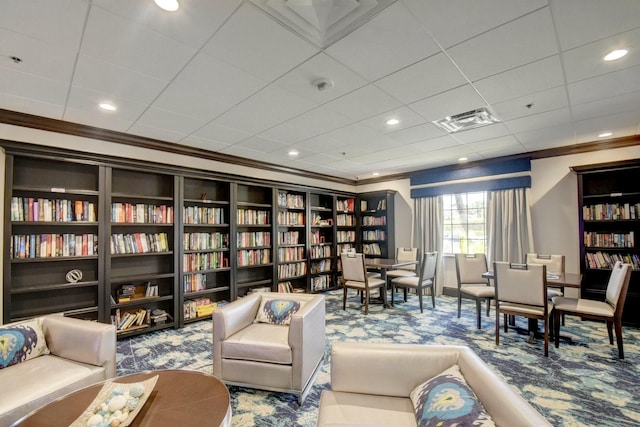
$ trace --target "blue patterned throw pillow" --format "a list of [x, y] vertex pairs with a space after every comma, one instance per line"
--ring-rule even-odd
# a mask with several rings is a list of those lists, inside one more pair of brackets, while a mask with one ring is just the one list
[[457, 365], [455, 365], [440, 374], [417, 386], [411, 393], [410, 397], [414, 407], [417, 423], [419, 427], [435, 426], [439, 427], [458, 426], [495, 426], [490, 416], [485, 410], [473, 391], [466, 382]]
[[41, 319], [35, 319], [23, 323], [8, 325], [0, 327], [0, 369], [46, 354], [49, 354], [41, 324]]
[[260, 305], [256, 318], [256, 322], [267, 323], [279, 325], [289, 325], [292, 317], [302, 306], [302, 302], [284, 299], [281, 300], [277, 299], [269, 299], [263, 298]]

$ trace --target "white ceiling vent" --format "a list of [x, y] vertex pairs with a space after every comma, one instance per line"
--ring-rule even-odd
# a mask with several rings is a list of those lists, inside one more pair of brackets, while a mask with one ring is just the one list
[[500, 122], [500, 120], [494, 116], [492, 114], [486, 107], [476, 109], [466, 112], [446, 117], [443, 119], [433, 121], [433, 123], [450, 133], [457, 132], [488, 125]]
[[299, 34], [320, 48], [326, 48], [368, 21], [379, 12], [397, 0], [249, 0], [255, 5], [263, 10], [282, 24]]

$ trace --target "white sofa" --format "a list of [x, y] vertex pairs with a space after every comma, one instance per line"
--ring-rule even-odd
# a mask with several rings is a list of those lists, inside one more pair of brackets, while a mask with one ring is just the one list
[[426, 345], [345, 342], [337, 342], [332, 345], [331, 360], [331, 391], [326, 390], [321, 393], [317, 426], [417, 426], [413, 405], [409, 396], [415, 387], [457, 363], [463, 376], [497, 426], [551, 426], [544, 418], [505, 382], [499, 378], [469, 347]]
[[[297, 394], [300, 405], [302, 404], [324, 359], [325, 345], [325, 296], [318, 294], [256, 292], [220, 308], [213, 313], [213, 374], [227, 384]], [[305, 303], [296, 313], [292, 315], [289, 325], [283, 325], [255, 322], [259, 307], [263, 299], [292, 300]]]
[[[116, 362], [116, 331], [113, 325], [81, 320], [57, 315], [50, 315], [41, 317], [44, 335], [50, 354], [40, 356], [0, 369], [0, 426], [9, 426], [34, 410], [60, 397], [84, 387], [115, 376]], [[5, 328], [22, 322], [0, 325], [0, 328]]]

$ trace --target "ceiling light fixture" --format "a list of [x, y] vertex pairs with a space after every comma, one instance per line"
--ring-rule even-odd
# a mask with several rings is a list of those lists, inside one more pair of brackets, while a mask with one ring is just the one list
[[378, 172], [373, 172], [372, 175], [374, 176], [378, 176], [381, 174]]
[[103, 102], [99, 103], [99, 105], [100, 108], [106, 111], [116, 111], [117, 109], [117, 107], [111, 103], [107, 102]]
[[322, 91], [330, 88], [333, 87], [334, 83], [331, 79], [320, 78], [313, 81], [312, 84], [318, 91]]
[[293, 149], [288, 152], [288, 155], [294, 157], [299, 155], [299, 152], [297, 150]]
[[613, 133], [611, 132], [603, 132], [598, 135], [599, 138], [603, 138], [608, 137], [613, 135]]
[[433, 121], [434, 124], [443, 129], [449, 133], [452, 133], [469, 129], [488, 125], [500, 122], [498, 118], [492, 115], [486, 107], [481, 108], [454, 115], [443, 118], [439, 120]]
[[623, 57], [628, 53], [628, 49], [616, 49], [607, 54], [603, 59], [606, 61], [613, 61], [619, 59]]
[[156, 5], [165, 10], [171, 12], [175, 11], [179, 8], [179, 4], [177, 0], [155, 0], [153, 1], [157, 4]]
[[386, 124], [391, 126], [396, 125], [400, 122], [397, 118], [393, 118], [386, 121]]
[[464, 162], [468, 160], [468, 158], [466, 157], [462, 157], [458, 158], [458, 161], [460, 162]]

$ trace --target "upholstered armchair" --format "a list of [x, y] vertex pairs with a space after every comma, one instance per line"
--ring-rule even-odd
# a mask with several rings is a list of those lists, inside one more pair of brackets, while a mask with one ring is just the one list
[[299, 404], [303, 403], [324, 358], [325, 346], [325, 296], [318, 294], [258, 292], [250, 294], [216, 310], [213, 314], [213, 373], [226, 384], [296, 394]]

